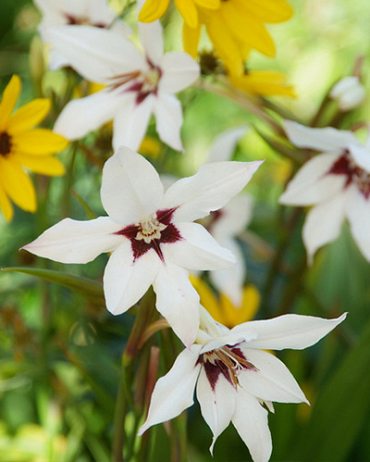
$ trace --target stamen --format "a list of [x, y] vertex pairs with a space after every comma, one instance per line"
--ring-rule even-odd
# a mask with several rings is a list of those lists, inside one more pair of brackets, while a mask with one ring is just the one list
[[165, 224], [161, 223], [153, 216], [152, 216], [144, 220], [138, 224], [138, 231], [135, 237], [136, 240], [144, 240], [144, 242], [148, 244], [154, 239], [161, 239], [161, 232], [167, 227]]

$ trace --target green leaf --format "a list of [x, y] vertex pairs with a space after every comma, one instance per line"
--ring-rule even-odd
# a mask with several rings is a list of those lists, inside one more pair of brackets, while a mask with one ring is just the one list
[[370, 322], [364, 328], [362, 336], [352, 350], [348, 352], [334, 374], [322, 389], [313, 407], [312, 415], [307, 427], [301, 432], [302, 438], [297, 445], [296, 458], [302, 461], [311, 461], [343, 462], [348, 460], [348, 454], [353, 448], [370, 412]]
[[98, 303], [104, 303], [104, 296], [102, 284], [92, 280], [78, 276], [62, 273], [58, 271], [43, 269], [23, 267], [12, 267], [8, 268], [2, 268], [3, 271], [23, 273], [43, 279], [50, 282], [54, 282], [66, 287], [76, 292], [80, 293]]
[[90, 219], [94, 219], [98, 217], [87, 203], [78, 193], [73, 190], [71, 190], [71, 193], [76, 197], [80, 204], [83, 208], [87, 214]]

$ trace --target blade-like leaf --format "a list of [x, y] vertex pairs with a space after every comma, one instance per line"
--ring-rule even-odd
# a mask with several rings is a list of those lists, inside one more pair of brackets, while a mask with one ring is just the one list
[[92, 280], [78, 276], [67, 274], [52, 270], [23, 267], [11, 267], [9, 268], [2, 268], [3, 271], [23, 273], [43, 279], [50, 282], [54, 282], [64, 286], [76, 292], [83, 294], [88, 298], [104, 304], [104, 296], [102, 284]]

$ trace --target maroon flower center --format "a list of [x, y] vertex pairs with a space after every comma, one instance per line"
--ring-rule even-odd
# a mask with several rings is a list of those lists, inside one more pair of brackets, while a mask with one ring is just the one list
[[164, 258], [161, 246], [164, 244], [173, 243], [182, 239], [182, 238], [178, 230], [171, 221], [175, 208], [158, 211], [154, 214], [136, 224], [128, 226], [114, 234], [122, 235], [129, 239], [130, 239], [133, 253], [133, 260], [135, 261], [140, 257], [151, 249], [155, 251], [161, 260], [164, 262]]
[[159, 81], [162, 75], [162, 71], [159, 67], [154, 65], [148, 58], [147, 61], [149, 68], [146, 72], [140, 71], [134, 71], [130, 73], [119, 75], [113, 78], [113, 84], [109, 87], [112, 91], [127, 83], [132, 82], [124, 91], [136, 93], [136, 104], [139, 104], [144, 101], [147, 96], [152, 93], [156, 95], [157, 94]]
[[81, 17], [70, 15], [72, 14], [65, 13], [64, 15], [67, 21], [68, 26], [69, 25], [89, 25], [100, 28], [107, 28], [108, 26], [107, 24], [101, 23], [92, 23], [90, 19], [89, 18], [84, 16], [79, 16]]
[[342, 156], [338, 158], [336, 162], [332, 166], [328, 173], [329, 174], [339, 175], [343, 175], [347, 176], [345, 187], [347, 187], [353, 183], [357, 186], [359, 190], [364, 196], [367, 200], [370, 196], [370, 174], [366, 171], [359, 167], [354, 161], [347, 149]]
[[238, 374], [243, 370], [250, 370], [257, 371], [257, 368], [247, 360], [241, 349], [237, 346], [229, 346], [227, 345], [219, 349], [213, 350], [201, 355], [196, 364], [202, 363], [207, 377], [213, 391], [214, 390], [218, 379], [221, 373], [225, 377], [228, 382], [236, 389], [239, 384]]
[[0, 155], [5, 156], [11, 152], [12, 147], [11, 136], [6, 132], [0, 132]]

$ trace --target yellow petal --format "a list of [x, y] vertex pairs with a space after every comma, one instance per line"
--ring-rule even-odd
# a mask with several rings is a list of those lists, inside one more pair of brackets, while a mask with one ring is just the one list
[[282, 72], [265, 70], [261, 71], [253, 71], [246, 75], [237, 77], [233, 76], [229, 77], [230, 81], [233, 86], [251, 94], [266, 95], [264, 96], [278, 95], [282, 96], [295, 97], [294, 87], [286, 82], [286, 76]]
[[21, 208], [26, 211], [35, 212], [37, 207], [34, 187], [31, 181], [27, 175], [23, 170], [21, 166], [11, 160], [0, 157], [0, 182], [4, 189], [12, 201]]
[[12, 205], [2, 186], [0, 185], [0, 208], [5, 218], [8, 222], [12, 220], [14, 213]]
[[294, 12], [293, 8], [284, 0], [234, 0], [238, 7], [247, 9], [254, 15], [262, 20], [262, 22], [271, 23], [278, 23], [283, 22], [291, 18]]
[[14, 108], [20, 93], [21, 89], [21, 81], [18, 75], [13, 75], [10, 81], [5, 89], [3, 93], [2, 99], [0, 103], [0, 130], [2, 131], [7, 129], [10, 116]]
[[193, 28], [189, 27], [184, 21], [183, 28], [183, 36], [184, 50], [194, 58], [196, 58], [200, 36], [201, 28], [201, 24], [198, 24], [197, 27]]
[[224, 31], [224, 35], [230, 34], [243, 44], [255, 49], [264, 54], [270, 57], [274, 56], [276, 51], [274, 43], [270, 35], [262, 22], [248, 11], [243, 11], [236, 7], [239, 6], [231, 0], [227, 2], [223, 2], [219, 14], [222, 14], [226, 25], [226, 30]]
[[169, 5], [169, 0], [147, 0], [140, 12], [138, 16], [139, 21], [147, 23], [158, 19], [163, 16], [167, 9]]
[[14, 134], [24, 130], [29, 129], [34, 126], [38, 124], [45, 118], [49, 111], [51, 105], [50, 100], [46, 99], [36, 99], [25, 105], [16, 111], [11, 117], [9, 123], [8, 134]]
[[220, 6], [220, 0], [194, 0], [195, 3], [200, 7], [208, 9], [218, 9]]
[[216, 321], [222, 322], [222, 316], [220, 312], [220, 308], [218, 299], [207, 284], [199, 278], [191, 275], [190, 280], [192, 284], [197, 291], [200, 297], [200, 302], [203, 307], [207, 310]]
[[31, 170], [36, 173], [51, 176], [62, 176], [65, 172], [65, 168], [61, 161], [55, 157], [49, 156], [32, 156], [28, 155], [16, 154], [13, 158], [16, 162], [25, 167]]
[[194, 28], [197, 27], [198, 23], [198, 16], [197, 9], [195, 5], [192, 0], [174, 0], [177, 8], [183, 18], [185, 22], [190, 28]]
[[139, 152], [140, 153], [146, 156], [154, 158], [154, 159], [158, 157], [161, 151], [161, 143], [157, 140], [151, 137], [145, 137], [142, 142], [138, 150]]
[[224, 62], [227, 68], [232, 70], [235, 75], [239, 75], [243, 73], [243, 58], [240, 47], [232, 35], [229, 31], [223, 17], [218, 9], [216, 12], [210, 15], [209, 20], [206, 25], [208, 35], [214, 46], [215, 50], [218, 55]]
[[13, 146], [12, 151], [18, 154], [41, 155], [41, 156], [60, 151], [66, 148], [69, 142], [62, 136], [50, 130], [41, 128], [37, 128], [20, 133], [12, 139]]

